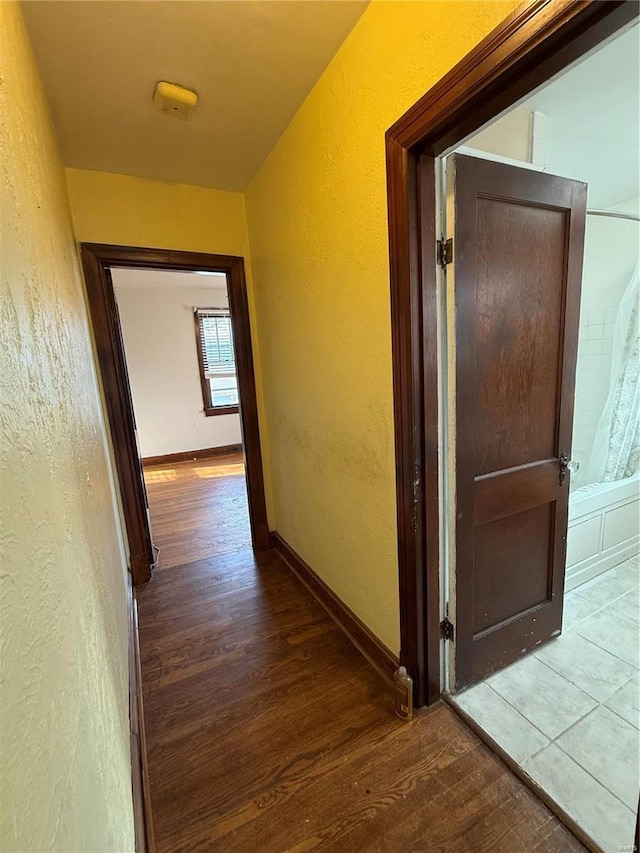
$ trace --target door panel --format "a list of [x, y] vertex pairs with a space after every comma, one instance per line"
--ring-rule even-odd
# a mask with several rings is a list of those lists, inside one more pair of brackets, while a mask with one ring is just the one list
[[[564, 273], [564, 211], [534, 208], [493, 198], [479, 198], [477, 203], [476, 338], [476, 379], [478, 395], [476, 441], [476, 463], [478, 475], [554, 456], [556, 441], [555, 414], [559, 389], [558, 363], [560, 342], [557, 332], [562, 314], [563, 290], [557, 286]], [[536, 268], [523, 281], [523, 273], [531, 259], [531, 242], [545, 246], [545, 253], [535, 257]]]
[[[551, 579], [550, 571], [552, 567], [549, 558], [553, 529], [553, 504], [548, 502], [476, 527], [474, 581], [474, 617], [473, 626], [474, 636], [507, 620], [517, 613], [524, 613], [531, 608], [544, 604], [548, 597]], [[525, 537], [531, 546], [523, 553], [521, 543]], [[503, 590], [511, 587], [509, 596], [502, 595]], [[500, 545], [499, 551], [495, 548], [497, 541]]]
[[452, 276], [455, 298], [456, 476], [456, 575], [455, 690], [474, 683], [561, 632], [569, 484], [569, 474], [560, 482], [560, 454], [570, 454], [587, 186], [579, 182], [457, 154], [452, 160], [454, 217]]

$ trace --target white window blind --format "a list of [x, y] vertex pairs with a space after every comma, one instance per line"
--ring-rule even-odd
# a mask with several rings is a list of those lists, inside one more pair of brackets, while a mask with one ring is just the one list
[[203, 369], [206, 378], [211, 378], [235, 375], [236, 371], [231, 323], [228, 311], [199, 309], [196, 311], [200, 332], [200, 347]]

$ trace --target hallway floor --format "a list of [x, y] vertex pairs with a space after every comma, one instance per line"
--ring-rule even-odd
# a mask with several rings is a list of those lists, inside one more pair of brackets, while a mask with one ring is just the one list
[[243, 458], [243, 454], [239, 452], [220, 456], [166, 465], [145, 466], [144, 472], [152, 524], [153, 541], [159, 551], [157, 568], [167, 568], [206, 557], [250, 547], [251, 543]]
[[632, 844], [640, 784], [640, 697], [638, 653], [640, 648], [639, 560], [636, 556], [569, 592], [565, 597], [562, 636], [454, 698], [458, 705], [518, 763], [605, 851], [616, 851]]
[[[249, 547], [222, 548], [248, 539], [248, 526], [234, 501], [244, 485], [241, 465], [224, 476], [200, 476], [197, 471], [231, 463], [208, 460], [164, 469], [147, 471], [152, 522], [164, 559], [152, 582], [138, 593], [143, 691], [156, 845], [159, 851], [233, 851], [237, 853], [283, 853], [287, 851], [425, 851], [486, 852], [578, 851], [584, 849], [553, 815], [443, 703], [418, 714], [410, 725], [393, 716], [390, 691], [274, 551], [256, 558]], [[221, 537], [211, 535], [212, 519], [227, 532]], [[187, 483], [195, 483], [192, 499]]]

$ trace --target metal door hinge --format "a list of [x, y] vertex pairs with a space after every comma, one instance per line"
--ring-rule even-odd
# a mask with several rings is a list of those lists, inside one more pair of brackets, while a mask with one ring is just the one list
[[445, 640], [453, 641], [454, 637], [454, 626], [447, 617], [440, 623], [441, 637]]
[[437, 241], [437, 252], [438, 264], [443, 268], [444, 268], [453, 261], [453, 242], [452, 238], [445, 239], [444, 237]]

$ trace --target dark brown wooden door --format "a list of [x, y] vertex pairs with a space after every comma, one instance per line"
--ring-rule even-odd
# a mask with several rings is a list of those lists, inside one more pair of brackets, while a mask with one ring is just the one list
[[576, 181], [456, 154], [452, 159], [454, 217], [452, 277], [455, 303], [456, 524], [455, 529], [455, 689], [460, 689], [505, 666], [561, 633], [569, 485], [561, 458], [570, 456], [587, 185]]
[[[110, 268], [105, 268], [105, 276], [108, 283], [109, 309], [113, 313], [112, 327], [115, 338], [112, 342], [118, 386], [123, 392], [120, 401], [122, 415], [128, 419], [128, 425], [135, 440], [135, 445], [130, 448], [132, 454], [130, 471], [135, 472], [130, 487], [137, 499], [134, 504], [135, 518], [130, 511], [124, 513], [128, 526], [134, 523], [136, 530], [135, 540], [142, 545], [142, 553], [132, 553], [130, 557], [132, 574], [136, 585], [135, 576], [148, 574], [150, 580], [150, 568], [155, 562], [155, 558], [147, 493], [141, 457], [136, 423], [119, 312]], [[128, 474], [119, 469], [118, 474], [121, 479]], [[134, 538], [128, 528], [130, 542]], [[123, 440], [123, 447], [127, 447], [129, 443]], [[143, 520], [139, 517], [141, 513], [145, 513]], [[111, 423], [119, 423], [116, 419]]]

